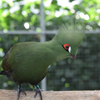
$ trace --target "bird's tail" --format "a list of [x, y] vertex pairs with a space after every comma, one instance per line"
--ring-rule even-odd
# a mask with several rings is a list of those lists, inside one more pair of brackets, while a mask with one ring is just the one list
[[10, 77], [10, 74], [9, 73], [5, 71], [1, 71], [0, 74], [1, 75], [6, 75], [4, 76]]

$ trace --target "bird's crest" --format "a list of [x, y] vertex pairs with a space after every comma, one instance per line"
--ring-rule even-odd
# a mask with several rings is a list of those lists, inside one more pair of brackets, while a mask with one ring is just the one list
[[85, 31], [84, 33], [85, 29], [82, 23], [82, 25], [77, 24], [73, 24], [67, 25], [69, 24], [64, 24], [59, 28], [58, 33], [56, 36], [57, 39], [59, 40], [60, 44], [63, 43], [70, 43], [68, 44], [79, 46], [82, 40], [83, 40], [84, 35]]

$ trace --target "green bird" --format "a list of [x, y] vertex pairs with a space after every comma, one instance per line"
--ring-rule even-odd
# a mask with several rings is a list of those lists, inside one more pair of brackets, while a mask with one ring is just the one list
[[36, 87], [35, 91], [36, 93], [34, 97], [36, 97], [38, 93], [40, 95], [40, 99], [43, 100], [41, 91], [39, 88], [38, 83], [46, 76], [47, 72], [48, 66], [54, 62], [57, 61], [64, 59], [68, 57], [71, 57], [76, 58], [77, 51], [79, 46], [83, 39], [84, 35], [84, 28], [80, 29], [79, 30], [76, 24], [70, 25], [64, 24], [63, 26], [62, 24], [58, 31], [58, 35], [57, 33], [54, 38], [50, 41], [44, 42], [45, 43], [35, 42], [23, 42], [15, 44], [7, 53], [4, 58], [2, 62], [1, 66], [3, 69], [4, 70], [0, 72], [0, 75], [5, 75], [12, 78], [14, 82], [18, 85], [18, 96], [17, 100], [19, 100], [20, 94], [22, 92], [26, 95], [25, 91], [21, 88], [21, 84], [24, 83], [28, 83], [32, 85], [34, 87]]

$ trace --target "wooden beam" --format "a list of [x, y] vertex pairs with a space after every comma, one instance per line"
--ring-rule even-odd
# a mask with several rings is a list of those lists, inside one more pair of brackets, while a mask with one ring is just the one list
[[[100, 91], [42, 91], [43, 99], [44, 100], [100, 100]], [[17, 91], [15, 90], [4, 90], [0, 89], [0, 100], [17, 100]], [[39, 95], [37, 95], [36, 99], [34, 99], [34, 96], [35, 92], [33, 91], [26, 91], [27, 95], [25, 97], [25, 95], [21, 93], [21, 95], [20, 100], [36, 100], [40, 100]]]

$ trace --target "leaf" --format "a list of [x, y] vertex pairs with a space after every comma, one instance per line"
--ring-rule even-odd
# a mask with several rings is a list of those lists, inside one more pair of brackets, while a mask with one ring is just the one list
[[73, 2], [75, 0], [69, 0], [69, 2]]

